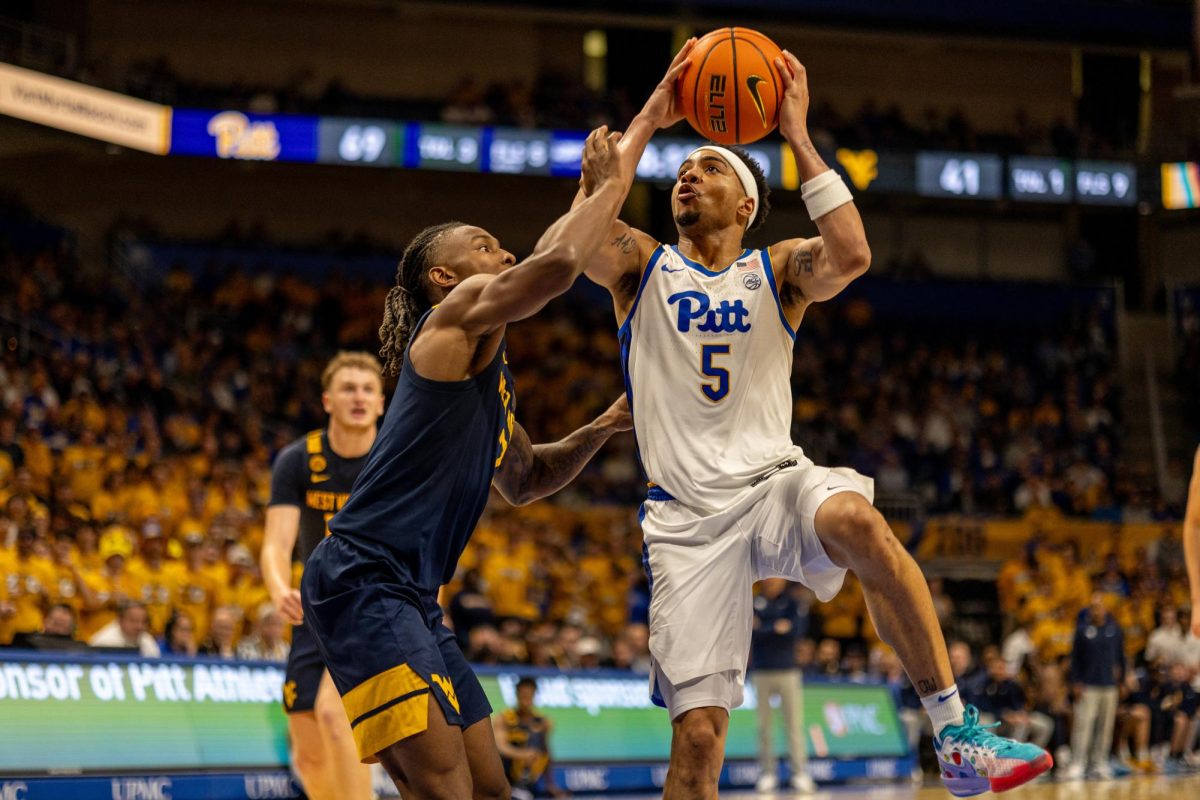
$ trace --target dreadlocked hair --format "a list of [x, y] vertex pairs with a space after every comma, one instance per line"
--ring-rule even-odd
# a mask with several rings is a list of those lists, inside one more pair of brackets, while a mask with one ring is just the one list
[[405, 351], [414, 328], [422, 315], [432, 307], [427, 275], [434, 262], [437, 242], [445, 232], [464, 224], [460, 222], [452, 221], [425, 228], [412, 239], [406, 247], [399, 262], [396, 275], [396, 283], [386, 297], [383, 321], [379, 329], [381, 344], [379, 355], [383, 363], [383, 372], [387, 375], [398, 375], [402, 368]]

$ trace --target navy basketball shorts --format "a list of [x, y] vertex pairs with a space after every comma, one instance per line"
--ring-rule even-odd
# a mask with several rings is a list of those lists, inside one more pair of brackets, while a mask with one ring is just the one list
[[341, 694], [361, 761], [368, 764], [377, 761], [376, 754], [395, 743], [427, 730], [430, 699], [436, 702], [449, 724], [466, 728], [490, 716], [492, 709], [482, 687], [467, 663], [452, 632], [442, 624], [440, 615], [430, 619], [394, 567], [375, 553], [336, 535], [325, 538], [307, 560], [301, 591], [305, 622], [312, 630], [334, 684]]
[[313, 712], [320, 683], [325, 667], [316, 639], [307, 625], [302, 624], [292, 627], [292, 640], [285, 671], [285, 681], [283, 689], [284, 708], [287, 713]]

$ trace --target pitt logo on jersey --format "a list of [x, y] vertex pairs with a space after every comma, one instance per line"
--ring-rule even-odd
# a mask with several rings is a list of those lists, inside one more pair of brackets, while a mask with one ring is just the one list
[[696, 331], [716, 333], [734, 333], [747, 332], [752, 328], [747, 319], [750, 313], [740, 298], [733, 301], [722, 300], [716, 308], [711, 308], [712, 304], [708, 295], [698, 291], [681, 291], [666, 298], [669, 305], [678, 303], [677, 314], [677, 329], [684, 334], [690, 332], [692, 320], [702, 320], [696, 327]]

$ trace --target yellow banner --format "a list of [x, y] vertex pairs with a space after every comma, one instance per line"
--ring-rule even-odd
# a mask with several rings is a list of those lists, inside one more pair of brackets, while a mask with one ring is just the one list
[[1049, 543], [1061, 543], [1072, 539], [1079, 544], [1084, 561], [1103, 557], [1115, 551], [1123, 558], [1130, 557], [1140, 549], [1165, 538], [1177, 541], [1181, 538], [1181, 523], [1111, 523], [1063, 518], [1051, 519], [986, 520], [963, 517], [939, 517], [928, 521], [916, 553], [918, 560], [951, 558], [1003, 560], [1019, 556], [1025, 543], [1037, 534]]
[[100, 140], [164, 156], [169, 150], [171, 108], [0, 62], [0, 113]]

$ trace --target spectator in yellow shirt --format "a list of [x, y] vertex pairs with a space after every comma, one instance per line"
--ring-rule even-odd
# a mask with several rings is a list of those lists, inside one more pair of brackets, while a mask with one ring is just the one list
[[1074, 541], [1070, 541], [1062, 549], [1059, 569], [1053, 576], [1054, 590], [1054, 598], [1057, 603], [1067, 606], [1075, 614], [1088, 604], [1092, 590], [1092, 580], [1079, 562], [1078, 553], [1078, 546]]
[[1030, 630], [1030, 637], [1039, 659], [1043, 663], [1056, 663], [1061, 659], [1070, 655], [1073, 646], [1076, 627], [1075, 614], [1065, 606], [1058, 606], [1053, 614], [1035, 623]]
[[[81, 502], [71, 486], [66, 484], [60, 484], [55, 487], [53, 506], [55, 510], [55, 517], [59, 520], [66, 520], [74, 524], [78, 524], [91, 521], [92, 517], [90, 503]], [[58, 525], [62, 523], [56, 522], [51, 524]]]
[[23, 466], [25, 461], [23, 449], [17, 440], [15, 417], [0, 414], [0, 485], [6, 485], [15, 471]]
[[129, 520], [133, 523], [139, 525], [146, 521], [149, 517], [157, 515], [161, 512], [158, 493], [142, 468], [136, 464], [130, 463], [126, 468], [125, 473], [126, 493], [123, 501]]
[[70, 532], [61, 532], [56, 535], [52, 551], [52, 559], [55, 569], [55, 580], [48, 594], [48, 601], [51, 606], [56, 604], [68, 607], [74, 615], [72, 623], [79, 618], [85, 606], [85, 599], [90, 590], [86, 585], [78, 563], [72, 537]]
[[1040, 571], [1036, 575], [1036, 579], [1031, 591], [1024, 599], [1024, 603], [1018, 606], [1017, 617], [1021, 623], [1031, 628], [1038, 622], [1051, 617], [1058, 606], [1053, 590], [1053, 583], [1049, 576]]
[[[19, 525], [26, 518], [49, 517], [48, 505], [34, 492], [34, 477], [28, 468], [16, 470], [11, 483], [11, 488], [5, 489], [0, 489], [0, 505], [4, 505], [9, 516], [17, 520]], [[24, 501], [24, 512], [13, 512], [12, 501], [15, 497]], [[20, 513], [21, 519], [17, 519], [14, 513]]]
[[220, 584], [213, 579], [211, 570], [207, 569], [204, 558], [205, 538], [197, 531], [189, 531], [184, 540], [184, 548], [185, 558], [183, 580], [178, 601], [178, 610], [188, 615], [195, 623], [195, 634], [197, 641], [203, 641], [208, 637], [210, 622]]
[[99, 571], [104, 562], [99, 552], [99, 537], [93, 524], [87, 521], [79, 523], [75, 530], [74, 539], [74, 560], [82, 571]]
[[9, 644], [16, 633], [30, 633], [40, 631], [43, 620], [43, 611], [46, 606], [51, 589], [56, 582], [56, 571], [52, 562], [36, 553], [37, 533], [35, 529], [27, 526], [18, 530], [15, 552], [4, 569], [3, 578], [6, 584], [7, 601], [13, 608], [12, 616], [0, 621], [0, 643]]
[[821, 631], [824, 636], [843, 641], [853, 639], [860, 634], [860, 620], [866, 611], [864, 598], [858, 580], [851, 574], [847, 574], [843, 589], [827, 603], [821, 603], [814, 606], [814, 612], [818, 614], [822, 621]]
[[98, 443], [95, 431], [85, 428], [81, 433], [77, 442], [64, 448], [59, 460], [61, 478], [74, 492], [77, 497], [86, 499], [94, 496], [101, 490], [105, 475], [105, 464], [106, 450]]
[[[208, 536], [202, 548], [203, 570], [217, 588], [228, 586], [231, 579], [231, 569], [225, 557], [227, 549], [238, 543], [240, 535], [236, 520], [232, 522], [228, 516], [222, 515], [214, 519]], [[217, 595], [214, 602], [219, 602]]]
[[133, 556], [128, 571], [140, 588], [137, 599], [145, 605], [148, 615], [149, 632], [156, 636], [162, 635], [184, 584], [183, 568], [180, 563], [166, 560], [166, 540], [161, 526], [157, 520], [152, 518], [142, 526], [141, 556]]
[[164, 462], [159, 462], [152, 465], [149, 471], [149, 487], [154, 496], [154, 514], [165, 530], [171, 530], [175, 524], [186, 516], [188, 507], [186, 484], [175, 477], [170, 466]]
[[1002, 566], [997, 581], [997, 585], [1001, 607], [1007, 613], [1017, 613], [1023, 602], [1033, 591], [1035, 585], [1037, 568], [1037, 557], [1039, 541], [1035, 538], [1027, 542], [1021, 557], [1009, 560]]
[[536, 617], [536, 610], [528, 600], [532, 577], [532, 564], [520, 554], [517, 542], [511, 537], [503, 550], [495, 552], [483, 563], [481, 571], [487, 592], [492, 602], [495, 615], [499, 618], [531, 619]]
[[[35, 428], [28, 428], [25, 434], [21, 439], [21, 447], [23, 452], [25, 468], [31, 475], [33, 484], [48, 488], [54, 467], [53, 454], [49, 446], [40, 436]], [[20, 476], [21, 470], [17, 470], [16, 476]]]
[[243, 633], [259, 619], [259, 610], [270, 601], [269, 594], [259, 576], [256, 562], [249, 550], [241, 544], [234, 544], [227, 550], [227, 558], [229, 565], [229, 581], [221, 587], [217, 601], [220, 606], [240, 611], [239, 633]]
[[84, 614], [81, 619], [79, 637], [85, 641], [116, 618], [119, 607], [137, 598], [140, 588], [126, 566], [133, 552], [131, 536], [127, 530], [120, 526], [110, 526], [100, 538], [99, 555], [104, 564], [97, 570], [81, 569], [87, 592]]

